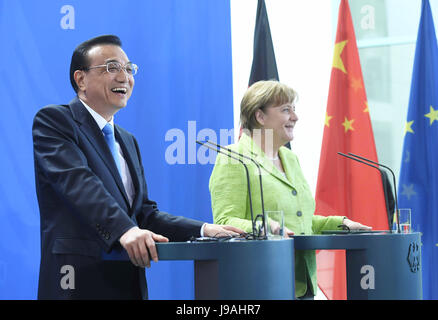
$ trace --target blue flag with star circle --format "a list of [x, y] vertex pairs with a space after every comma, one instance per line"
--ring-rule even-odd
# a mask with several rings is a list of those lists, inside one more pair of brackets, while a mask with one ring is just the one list
[[431, 8], [428, 0], [423, 0], [417, 40], [411, 87], [408, 112], [406, 124], [399, 183], [399, 193], [398, 198], [399, 208], [411, 208], [411, 222], [413, 231], [422, 233], [421, 261], [423, 292], [423, 299], [438, 299], [438, 159], [438, 48]]

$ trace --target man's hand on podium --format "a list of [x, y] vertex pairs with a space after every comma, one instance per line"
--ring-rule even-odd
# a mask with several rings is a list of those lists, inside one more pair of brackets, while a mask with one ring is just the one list
[[141, 229], [136, 226], [130, 229], [122, 235], [119, 241], [125, 250], [126, 250], [131, 261], [135, 266], [141, 267], [145, 267], [149, 268], [151, 258], [154, 262], [158, 262], [158, 255], [156, 249], [155, 242], [169, 242], [168, 238], [145, 229]]
[[[155, 244], [157, 242], [169, 242], [168, 238], [145, 229], [141, 229], [137, 227], [133, 227], [123, 234], [119, 240], [123, 248], [126, 250], [131, 261], [136, 266], [149, 268], [151, 260], [158, 263], [158, 256]], [[230, 236], [235, 237], [245, 233], [244, 231], [238, 228], [232, 226], [211, 224], [205, 223], [203, 231], [205, 237], [226, 237]]]

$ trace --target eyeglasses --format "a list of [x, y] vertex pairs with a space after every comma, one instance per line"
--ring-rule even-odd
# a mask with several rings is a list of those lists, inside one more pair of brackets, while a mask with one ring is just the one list
[[138, 70], [138, 66], [136, 64], [129, 62], [124, 66], [122, 66], [119, 62], [115, 61], [110, 61], [105, 64], [88, 67], [84, 68], [84, 70], [88, 70], [96, 68], [106, 67], [108, 73], [110, 73], [114, 74], [118, 73], [123, 69], [126, 74], [131, 75], [133, 76], [137, 74]]

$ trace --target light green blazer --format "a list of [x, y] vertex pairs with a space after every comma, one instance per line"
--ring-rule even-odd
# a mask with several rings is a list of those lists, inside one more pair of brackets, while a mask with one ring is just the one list
[[[317, 234], [324, 230], [336, 230], [338, 225], [342, 224], [343, 216], [333, 216], [327, 217], [314, 215], [315, 207], [315, 202], [309, 187], [304, 177], [296, 155], [286, 147], [279, 148], [279, 154], [286, 176], [281, 173], [252, 139], [243, 133], [239, 142], [227, 147], [233, 150], [246, 155], [257, 161], [262, 166], [262, 185], [265, 211], [273, 211], [280, 210], [284, 211], [285, 226], [297, 235], [306, 235]], [[232, 225], [248, 232], [252, 231], [251, 219], [246, 174], [243, 165], [236, 160], [231, 160], [224, 155], [218, 154], [214, 168], [210, 178], [209, 186], [211, 197], [214, 223]], [[306, 293], [308, 276], [312, 286], [311, 290], [315, 294], [317, 289], [316, 268], [316, 259], [314, 250], [296, 251], [295, 256], [295, 293], [298, 298]], [[262, 213], [258, 169], [251, 161], [243, 159], [249, 170], [251, 192], [254, 216]]]

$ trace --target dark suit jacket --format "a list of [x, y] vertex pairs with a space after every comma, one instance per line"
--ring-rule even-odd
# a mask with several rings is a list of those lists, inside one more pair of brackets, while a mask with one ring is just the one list
[[36, 114], [33, 125], [34, 159], [37, 197], [39, 202], [41, 231], [41, 259], [38, 292], [38, 299], [136, 299], [147, 298], [147, 289], [144, 269], [136, 267], [129, 261], [110, 261], [102, 259], [103, 252], [109, 253], [113, 250], [123, 250], [118, 240], [124, 232], [136, 225], [167, 237], [172, 241], [184, 241], [193, 236], [199, 236], [202, 222], [172, 215], [159, 211], [155, 202], [148, 199], [146, 182], [138, 145], [133, 135], [116, 125], [115, 134], [129, 167], [136, 193], [131, 207], [110, 151], [96, 122], [77, 97], [68, 105], [50, 105], [43, 108]]

